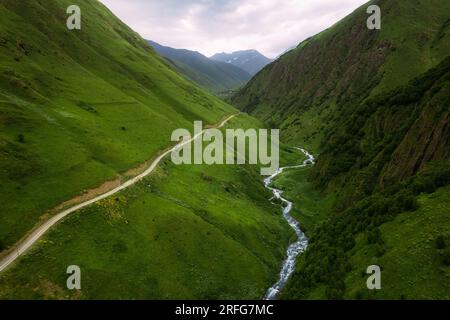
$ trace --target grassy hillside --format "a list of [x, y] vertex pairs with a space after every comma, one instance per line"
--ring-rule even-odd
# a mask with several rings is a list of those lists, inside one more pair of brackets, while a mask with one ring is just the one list
[[[303, 42], [299, 46], [268, 66], [249, 82], [233, 99], [234, 104], [271, 124], [282, 128], [284, 140], [294, 142], [303, 141], [312, 148], [320, 149], [320, 141], [323, 137], [323, 131], [335, 123], [334, 114], [340, 110], [348, 108], [348, 105], [402, 85], [440, 63], [450, 52], [450, 29], [449, 18], [450, 4], [446, 1], [435, 0], [412, 2], [405, 0], [392, 1], [384, 0], [374, 0], [363, 6], [331, 28]], [[382, 30], [368, 30], [366, 26], [367, 15], [366, 9], [370, 3], [380, 5], [382, 12]]]
[[[449, 139], [450, 91], [450, 58], [408, 84], [387, 94], [382, 94], [357, 107], [354, 113], [351, 108], [342, 113], [341, 126], [330, 129], [323, 144], [323, 151], [311, 176], [316, 185], [336, 197], [333, 214], [313, 232], [311, 247], [302, 259], [291, 284], [285, 293], [284, 298], [342, 298], [359, 299], [363, 298], [398, 299], [448, 299], [450, 292], [446, 243], [449, 236], [448, 211], [446, 203], [450, 181], [450, 143]], [[371, 264], [381, 265], [386, 285], [380, 292], [369, 292], [365, 286], [366, 274], [362, 272]], [[439, 238], [443, 239], [441, 249], [437, 250], [432, 246]]]
[[[260, 174], [255, 166], [176, 166], [167, 158], [157, 172], [136, 185], [111, 198], [100, 202], [69, 217], [43, 238], [41, 242], [0, 277], [0, 299], [39, 299], [43, 298], [96, 299], [260, 299], [277, 278], [287, 245], [294, 236], [293, 232], [283, 219], [279, 206], [269, 203], [270, 192], [264, 188]], [[66, 267], [73, 264], [80, 266], [82, 271], [82, 290], [74, 292], [66, 289]], [[241, 128], [258, 127], [260, 123], [249, 117], [240, 116], [232, 121], [229, 127]], [[299, 161], [293, 154], [283, 151], [283, 162], [293, 164]]]
[[366, 246], [367, 239], [362, 235], [357, 238], [350, 262], [353, 269], [362, 272], [371, 264], [383, 265], [384, 290], [368, 294], [364, 287], [366, 277], [362, 278], [356, 276], [356, 272], [349, 275], [346, 279], [346, 286], [349, 287], [348, 297], [353, 298], [414, 299], [450, 299], [450, 226], [448, 222], [448, 212], [450, 197], [450, 188], [447, 186], [430, 195], [426, 194], [419, 196], [418, 201], [420, 208], [414, 213], [405, 212], [400, 214], [392, 221], [387, 223], [380, 227], [380, 236], [382, 240], [384, 254], [380, 256], [377, 243]]
[[418, 77], [408, 84], [385, 94], [380, 94], [363, 104], [351, 105], [339, 115], [338, 121], [341, 125], [328, 128], [322, 146], [322, 152], [318, 162], [311, 176], [319, 187], [330, 190], [339, 190], [340, 205], [345, 207], [356, 200], [369, 195], [378, 189], [409, 178], [413, 176], [431, 162], [448, 164], [450, 159], [449, 121], [450, 115], [450, 56], [445, 61], [422, 76]]
[[218, 61], [214, 61], [199, 53], [183, 49], [175, 49], [161, 45], [149, 40], [149, 44], [161, 55], [169, 59], [180, 72], [188, 78], [199, 85], [215, 93], [223, 93], [238, 89], [244, 85], [252, 76], [247, 72], [233, 65]]
[[[265, 121], [272, 127], [281, 127], [284, 141], [307, 147], [319, 154], [316, 166], [308, 174], [298, 172], [280, 180], [279, 184], [288, 188], [290, 197], [305, 204], [303, 222], [311, 238], [311, 245], [299, 262], [293, 278], [283, 294], [284, 299], [311, 298], [351, 299], [366, 298], [448, 298], [448, 276], [446, 242], [449, 235], [443, 217], [449, 180], [450, 156], [449, 124], [450, 110], [450, 26], [449, 21], [450, 3], [441, 1], [379, 1], [370, 2], [331, 28], [305, 41], [266, 68], [232, 99], [236, 105]], [[366, 274], [361, 274], [369, 265], [378, 263], [386, 271], [386, 289], [374, 294], [365, 287]], [[382, 31], [372, 31], [366, 28], [366, 9], [369, 4], [378, 4], [382, 11]], [[406, 254], [410, 239], [420, 247], [412, 254]], [[441, 249], [431, 247], [438, 236]], [[430, 275], [411, 272], [421, 268]], [[405, 276], [400, 268], [410, 271]], [[423, 267], [426, 258], [432, 259]], [[426, 237], [426, 244], [418, 244]]]
[[106, 181], [154, 156], [157, 151], [167, 147], [172, 129], [192, 126], [193, 120], [203, 120], [208, 123], [217, 122], [227, 114], [234, 113], [234, 109], [190, 83], [171, 68], [166, 61], [155, 53], [146, 42], [114, 16], [96, 0], [81, 0], [77, 2], [82, 12], [82, 30], [69, 31], [66, 27], [66, 8], [73, 2], [66, 0], [30, 1], [3, 0], [0, 4], [0, 188], [0, 250], [8, 248], [36, 224], [43, 213], [54, 206]]
[[306, 168], [287, 170], [273, 182], [274, 187], [285, 192], [283, 194], [286, 199], [291, 201], [295, 204], [292, 213], [296, 220], [300, 222], [301, 228], [308, 236], [313, 234], [315, 227], [327, 220], [332, 209], [335, 198], [334, 194], [330, 194], [325, 197], [321, 192], [317, 190], [312, 182], [308, 181], [308, 177], [311, 171], [311, 167], [306, 167]]
[[[430, 166], [418, 175], [404, 182], [395, 184], [388, 188], [378, 191], [354, 204], [344, 211], [332, 214], [325, 222], [316, 227], [312, 234], [310, 247], [300, 259], [294, 276], [283, 294], [283, 298], [290, 299], [449, 299], [449, 253], [448, 246], [449, 232], [447, 203], [450, 180], [450, 166]], [[372, 264], [379, 265], [382, 269], [382, 290], [375, 292], [367, 290], [366, 283], [368, 276], [365, 271]]]

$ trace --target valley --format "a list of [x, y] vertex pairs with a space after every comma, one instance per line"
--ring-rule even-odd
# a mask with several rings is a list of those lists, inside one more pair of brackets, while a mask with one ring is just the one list
[[160, 54], [174, 64], [175, 68], [182, 74], [195, 83], [216, 94], [224, 94], [228, 92], [236, 90], [243, 86], [252, 76], [250, 73], [240, 68], [221, 61], [212, 60], [199, 53], [183, 49], [176, 49], [161, 45], [153, 41], [147, 42]]
[[[211, 166], [205, 165], [175, 166], [168, 159], [164, 159], [153, 174], [115, 196], [105, 199], [74, 213], [45, 235], [41, 241], [0, 276], [0, 298], [91, 299], [120, 299], [126, 297], [140, 299], [226, 299], [239, 298], [260, 299], [275, 279], [289, 243], [295, 239], [295, 235], [281, 215], [279, 206], [269, 203], [270, 193], [264, 189], [258, 170], [253, 166]], [[64, 289], [65, 277], [65, 267], [67, 263], [80, 265], [83, 275], [83, 291], [75, 292]], [[258, 122], [248, 116], [238, 116], [224, 127], [259, 127]], [[296, 164], [301, 154], [282, 148], [283, 163]]]
[[[164, 46], [143, 38], [98, 0], [79, 0], [83, 28], [68, 31], [65, 22], [69, 0], [23, 2], [4, 0], [0, 4], [0, 260], [0, 300], [450, 300], [450, 3], [443, 1], [370, 0], [343, 19], [272, 60], [248, 46], [259, 36], [264, 40], [261, 52], [271, 52], [260, 29], [246, 39], [236, 39], [220, 27], [223, 40], [211, 33], [215, 26], [232, 18], [231, 13], [212, 23], [208, 42], [198, 40], [206, 23], [193, 23], [218, 5], [203, 2], [177, 20], [184, 28], [158, 27], [186, 44], [183, 32], [196, 32], [192, 39], [210, 53], [222, 41], [236, 40], [245, 50], [212, 55]], [[380, 30], [367, 29], [367, 8], [370, 4], [381, 7], [383, 22]], [[368, 290], [368, 266], [378, 266], [382, 275], [382, 289]], [[81, 289], [67, 288], [68, 266], [77, 266], [81, 273]], [[239, 18], [254, 7], [230, 8]], [[185, 309], [185, 304], [179, 312], [207, 314], [209, 309]], [[239, 31], [250, 30], [255, 17], [239, 26]], [[163, 15], [183, 13], [181, 2], [180, 7]], [[164, 5], [148, 2], [154, 9]]]

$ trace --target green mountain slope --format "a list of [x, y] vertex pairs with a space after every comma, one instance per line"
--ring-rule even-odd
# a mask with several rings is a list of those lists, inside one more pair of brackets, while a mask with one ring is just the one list
[[161, 45], [153, 41], [147, 41], [157, 52], [171, 61], [179, 71], [191, 80], [201, 86], [216, 93], [220, 93], [238, 89], [244, 85], [252, 77], [249, 73], [233, 65], [217, 61], [213, 61], [200, 53], [182, 49], [175, 49]]
[[450, 236], [450, 226], [448, 222], [448, 212], [450, 197], [450, 187], [447, 186], [430, 195], [421, 195], [418, 199], [420, 207], [415, 213], [405, 212], [400, 214], [393, 220], [380, 227], [380, 235], [383, 240], [383, 246], [381, 250], [386, 251], [381, 256], [379, 252], [379, 245], [375, 244], [367, 245], [366, 237], [361, 235], [357, 238], [355, 247], [350, 262], [354, 270], [364, 272], [369, 264], [374, 263], [384, 266], [384, 281], [385, 290], [369, 293], [364, 288], [364, 281], [354, 273], [350, 274], [345, 280], [348, 291], [347, 296], [351, 298], [357, 297], [366, 298], [400, 299], [450, 299]]
[[[311, 246], [300, 259], [295, 275], [282, 298], [448, 298], [448, 267], [437, 258], [438, 253], [434, 251], [426, 254], [433, 257], [429, 270], [434, 275], [427, 278], [434, 283], [424, 286], [424, 274], [409, 273], [406, 281], [393, 266], [403, 266], [408, 270], [418, 270], [423, 262], [423, 255], [437, 237], [449, 238], [448, 228], [442, 228], [438, 225], [442, 219], [442, 199], [447, 193], [445, 186], [449, 184], [450, 154], [449, 124], [450, 108], [450, 26], [449, 21], [450, 3], [441, 1], [417, 1], [371, 1], [331, 28], [306, 41], [267, 67], [232, 99], [236, 105], [267, 122], [271, 126], [281, 127], [284, 141], [306, 146], [320, 154], [317, 163], [309, 175], [309, 180], [326, 198], [316, 201], [324, 204], [314, 206], [307, 202], [307, 231], [311, 238]], [[405, 257], [397, 255], [405, 251], [405, 243], [395, 243], [390, 225], [396, 224], [401, 234], [416, 233], [415, 242], [424, 237], [419, 223], [408, 220], [408, 215], [414, 216], [426, 213], [429, 207], [437, 209], [424, 227], [433, 232], [428, 235], [426, 247]], [[372, 264], [381, 264], [385, 277], [391, 281], [381, 293], [370, 293], [365, 286], [366, 278], [365, 269]], [[366, 28], [366, 9], [369, 4], [378, 4], [382, 11], [382, 29], [377, 32]], [[288, 196], [296, 198], [295, 190], [311, 192], [304, 187], [306, 181], [299, 180], [300, 187], [292, 186], [292, 179], [284, 183], [289, 183], [291, 191]], [[425, 291], [405, 289], [405, 281], [422, 285]], [[327, 208], [330, 199], [334, 199], [333, 210], [324, 218], [323, 208]], [[310, 207], [319, 209], [316, 217], [311, 216]], [[406, 220], [404, 229], [398, 219]], [[446, 257], [443, 248], [440, 254]], [[396, 264], [402, 258], [403, 264]]]
[[[313, 148], [318, 148], [318, 142], [323, 136], [323, 127], [332, 125], [334, 110], [345, 109], [349, 102], [361, 101], [371, 96], [404, 84], [441, 62], [450, 53], [450, 32], [449, 15], [450, 5], [445, 1], [433, 0], [414, 3], [405, 0], [395, 1], [371, 1], [331, 28], [303, 42], [299, 46], [268, 66], [248, 83], [233, 99], [234, 104], [268, 122], [282, 127], [285, 140], [303, 140]], [[382, 11], [382, 30], [367, 30], [366, 23], [368, 16], [366, 9], [369, 4], [378, 4]]]
[[168, 146], [172, 130], [182, 127], [191, 128], [194, 119], [212, 123], [217, 122], [227, 114], [234, 113], [234, 109], [190, 83], [181, 76], [142, 39], [114, 16], [98, 1], [81, 0], [77, 2], [82, 12], [82, 30], [69, 31], [66, 27], [66, 8], [73, 3], [67, 0], [23, 1], [3, 0], [0, 4], [0, 224], [0, 251], [9, 247], [34, 226], [45, 211], [89, 188], [94, 187], [155, 156], [156, 152]]
[[[312, 232], [311, 246], [301, 260], [293, 280], [284, 295], [285, 298], [363, 298], [416, 299], [425, 298], [446, 299], [450, 297], [449, 275], [448, 252], [441, 250], [442, 259], [438, 258], [439, 252], [434, 249], [429, 249], [438, 238], [449, 239], [448, 221], [442, 225], [448, 213], [443, 199], [449, 196], [450, 166], [449, 116], [450, 112], [450, 57], [437, 67], [409, 84], [386, 95], [381, 95], [358, 107], [356, 112], [341, 119], [341, 126], [331, 131], [326, 137], [322, 153], [310, 177], [317, 187], [336, 197], [334, 214], [329, 215], [325, 222]], [[369, 292], [365, 287], [366, 274], [364, 269], [373, 264], [382, 266], [384, 277], [390, 281], [380, 293]], [[411, 241], [418, 247], [405, 256], [400, 253], [406, 251]], [[395, 267], [417, 271], [402, 277], [403, 271]], [[423, 268], [424, 254], [433, 258]], [[411, 283], [416, 283], [418, 287], [414, 290], [407, 286]], [[389, 225], [396, 225], [395, 232]]]
[[378, 188], [387, 187], [397, 182], [406, 180], [425, 168], [430, 163], [448, 163], [450, 156], [449, 122], [450, 114], [450, 57], [422, 76], [418, 77], [405, 86], [400, 87], [386, 94], [381, 94], [361, 104], [351, 105], [336, 117], [336, 122], [341, 125], [328, 129], [322, 144], [322, 154], [311, 176], [319, 187], [339, 190], [341, 202], [344, 206], [371, 193]]

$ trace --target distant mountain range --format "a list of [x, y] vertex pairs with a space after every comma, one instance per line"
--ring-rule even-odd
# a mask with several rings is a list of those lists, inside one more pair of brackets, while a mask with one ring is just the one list
[[245, 84], [253, 76], [246, 71], [231, 64], [212, 60], [197, 52], [183, 49], [176, 49], [161, 45], [148, 39], [148, 43], [161, 55], [172, 62], [175, 68], [192, 81], [209, 90], [215, 93], [224, 92], [237, 89]]
[[253, 76], [255, 75], [267, 65], [274, 61], [266, 57], [257, 51], [255, 50], [246, 50], [244, 51], [240, 51], [234, 52], [230, 54], [224, 53], [218, 53], [211, 57], [212, 60], [218, 61], [230, 64], [240, 68], [251, 74]]

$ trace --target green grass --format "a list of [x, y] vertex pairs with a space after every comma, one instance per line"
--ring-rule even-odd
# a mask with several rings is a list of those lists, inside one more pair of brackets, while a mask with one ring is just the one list
[[[299, 146], [292, 146], [280, 140], [279, 146], [279, 153], [280, 167], [291, 166], [301, 164], [305, 159], [306, 161], [306, 156], [300, 151], [294, 148]], [[261, 121], [256, 118], [245, 113], [241, 113], [238, 117], [233, 118], [225, 127], [225, 129], [231, 128], [229, 129], [237, 128], [245, 130], [252, 129], [265, 129], [267, 126]], [[271, 152], [270, 143], [269, 145], [269, 153]], [[270, 137], [270, 128], [268, 133]], [[280, 130], [280, 134], [283, 132]]]
[[449, 16], [450, 4], [437, 0], [430, 0], [420, 5], [427, 6], [421, 8], [413, 5], [408, 2], [396, 2], [394, 10], [403, 14], [396, 15], [394, 20], [389, 12], [387, 17], [383, 19], [382, 31], [380, 34], [380, 40], [385, 42], [394, 44], [394, 51], [388, 58], [380, 71], [383, 73], [383, 80], [380, 84], [371, 94], [374, 95], [404, 84], [440, 63], [450, 53], [450, 33]]
[[234, 108], [196, 87], [177, 73], [134, 32], [121, 22], [97, 1], [82, 0], [78, 2], [82, 12], [82, 31], [70, 31], [66, 29], [66, 8], [73, 3], [67, 0], [51, 0], [43, 2], [21, 2], [6, 0], [0, 4], [0, 232], [0, 241], [5, 248], [11, 246], [36, 224], [46, 211], [90, 188], [99, 186], [105, 181], [153, 157], [160, 150], [169, 146], [171, 132], [177, 128], [191, 128], [194, 120], [202, 120], [207, 123], [216, 123], [226, 115], [235, 112]]
[[284, 197], [294, 203], [294, 207], [292, 214], [297, 221], [299, 221], [302, 229], [306, 234], [310, 234], [314, 229], [317, 226], [326, 220], [331, 213], [333, 209], [332, 207], [334, 199], [333, 193], [325, 196], [315, 189], [312, 183], [308, 180], [308, 176], [311, 169], [309, 166], [305, 168], [295, 169], [288, 169], [279, 177], [274, 181], [273, 185], [274, 187], [284, 191]]
[[[294, 233], [282, 217], [279, 206], [269, 203], [270, 192], [264, 188], [258, 166], [239, 166], [173, 165], [170, 159], [166, 159], [156, 172], [138, 184], [112, 197], [74, 214], [55, 227], [27, 254], [0, 276], [0, 299], [261, 299], [269, 286], [275, 282], [289, 242], [294, 238]], [[80, 265], [82, 272], [82, 291], [72, 292], [65, 289], [67, 265]], [[243, 115], [231, 121], [227, 128], [244, 128], [257, 127], [260, 122]], [[288, 152], [286, 158], [294, 156]]]
[[[422, 195], [419, 199], [420, 208], [416, 212], [402, 213], [392, 221], [385, 224], [381, 227], [381, 236], [385, 244], [383, 249], [384, 253], [380, 256], [378, 247], [374, 245], [367, 245], [367, 239], [362, 235], [358, 237], [355, 247], [352, 252], [351, 263], [353, 271], [346, 279], [347, 293], [347, 298], [406, 299], [450, 299], [450, 267], [443, 262], [445, 250], [437, 248], [436, 242], [440, 236], [446, 239], [447, 248], [450, 244], [450, 226], [448, 222], [450, 201], [450, 187], [445, 187], [432, 194]], [[365, 272], [368, 266], [374, 264], [382, 267], [382, 290], [369, 292], [366, 287], [367, 276]]]

